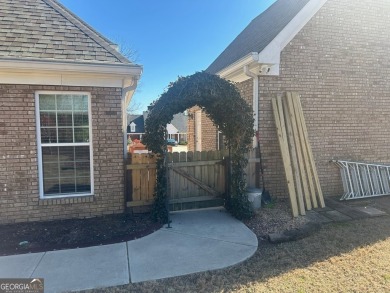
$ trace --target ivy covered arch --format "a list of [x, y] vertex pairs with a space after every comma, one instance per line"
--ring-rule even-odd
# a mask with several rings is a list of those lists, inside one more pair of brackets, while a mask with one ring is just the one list
[[231, 173], [230, 192], [225, 199], [226, 207], [236, 218], [245, 218], [251, 216], [250, 204], [245, 194], [245, 176], [244, 169], [247, 164], [246, 154], [251, 146], [252, 138], [254, 134], [253, 127], [253, 114], [251, 108], [241, 96], [234, 84], [215, 75], [203, 71], [184, 77], [179, 77], [177, 81], [170, 84], [168, 88], [152, 106], [145, 124], [145, 133], [143, 141], [152, 152], [158, 155], [157, 166], [157, 182], [155, 192], [155, 203], [153, 213], [155, 219], [164, 222], [168, 220], [167, 190], [166, 169], [164, 163], [164, 156], [167, 147], [165, 138], [166, 132], [166, 125], [172, 120], [174, 115], [194, 106], [199, 106], [213, 122], [225, 136], [226, 144], [230, 151], [231, 163]]

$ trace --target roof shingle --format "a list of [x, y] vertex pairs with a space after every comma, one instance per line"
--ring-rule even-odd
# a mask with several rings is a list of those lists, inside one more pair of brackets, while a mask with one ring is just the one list
[[112, 47], [113, 43], [101, 35], [55, 0], [0, 0], [0, 58], [37, 59], [41, 60], [43, 59], [55, 61], [85, 62], [92, 63], [125, 64], [131, 64], [131, 62], [123, 56]]

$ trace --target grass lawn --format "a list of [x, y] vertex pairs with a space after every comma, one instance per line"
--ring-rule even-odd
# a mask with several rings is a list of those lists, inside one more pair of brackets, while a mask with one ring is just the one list
[[317, 233], [307, 238], [298, 241], [274, 245], [264, 242], [259, 242], [259, 249], [253, 257], [241, 264], [226, 269], [161, 280], [121, 286], [97, 290], [91, 290], [86, 292], [205, 292], [365, 292], [390, 292], [390, 216], [381, 217], [326, 225]]

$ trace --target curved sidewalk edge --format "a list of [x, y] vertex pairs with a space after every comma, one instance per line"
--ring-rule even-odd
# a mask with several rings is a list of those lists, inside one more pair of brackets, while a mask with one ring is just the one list
[[156, 232], [145, 237], [128, 243], [128, 247], [131, 281], [132, 283], [178, 276], [199, 272], [219, 269], [234, 265], [248, 259], [256, 252], [258, 244], [257, 237], [241, 222], [233, 218], [222, 208], [180, 212], [171, 214], [172, 228], [165, 227]]
[[154, 233], [142, 238], [128, 242], [84, 248], [17, 255], [0, 257], [0, 278], [45, 278], [45, 293], [72, 291], [114, 286], [127, 284], [131, 282], [138, 282], [178, 276], [205, 271], [224, 268], [241, 262], [249, 258], [256, 252], [258, 243], [256, 237], [244, 224], [230, 216], [223, 208], [172, 213], [172, 228], [165, 227]]

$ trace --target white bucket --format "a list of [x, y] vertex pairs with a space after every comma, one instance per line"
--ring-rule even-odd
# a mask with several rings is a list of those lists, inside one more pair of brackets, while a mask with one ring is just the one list
[[253, 209], [254, 210], [261, 208], [261, 203], [262, 189], [256, 188], [247, 188], [247, 194], [249, 202], [250, 202]]

